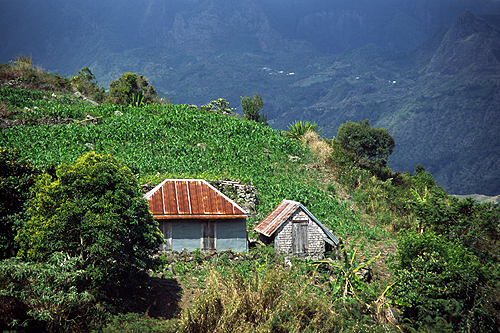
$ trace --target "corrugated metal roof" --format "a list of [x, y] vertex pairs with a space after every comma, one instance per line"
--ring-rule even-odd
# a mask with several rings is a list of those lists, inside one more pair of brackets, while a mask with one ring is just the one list
[[268, 237], [269, 237], [294, 213], [301, 204], [297, 202], [289, 200], [283, 200], [280, 204], [263, 219], [254, 229], [256, 231], [263, 234]]
[[285, 222], [300, 208], [314, 221], [320, 226], [325, 233], [328, 238], [332, 240], [336, 244], [340, 243], [334, 235], [306, 208], [300, 203], [295, 201], [289, 200], [283, 200], [280, 204], [259, 223], [254, 229], [256, 231], [268, 237], [269, 237]]
[[186, 219], [190, 218], [203, 219], [234, 218], [243, 218], [247, 217], [247, 213], [238, 205], [233, 201], [204, 180], [200, 179], [167, 179], [150, 191], [144, 195], [148, 202], [152, 213], [155, 219]]

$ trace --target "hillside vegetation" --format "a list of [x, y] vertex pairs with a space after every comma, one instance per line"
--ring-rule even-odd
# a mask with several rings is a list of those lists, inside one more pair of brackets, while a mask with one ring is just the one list
[[[81, 4], [66, 0], [52, 0], [41, 9], [34, 0], [20, 0], [16, 2], [3, 1], [0, 13], [0, 28], [7, 33], [0, 36], [0, 62], [6, 62], [19, 54], [33, 54], [35, 62], [63, 76], [76, 76], [80, 68], [88, 67], [103, 86], [107, 87], [123, 73], [130, 72], [147, 77], [160, 97], [182, 104], [204, 105], [221, 96], [240, 111], [240, 96], [259, 94], [266, 103], [264, 111], [271, 126], [284, 131], [292, 121], [314, 121], [321, 127], [326, 138], [332, 139], [340, 125], [348, 121], [369, 120], [372, 126], [387, 128], [398, 144], [388, 163], [395, 170], [412, 172], [416, 164], [422, 163], [446, 190], [456, 195], [479, 194], [491, 196], [500, 194], [500, 180], [497, 176], [500, 157], [499, 129], [500, 89], [498, 79], [500, 71], [499, 2], [495, 0], [442, 0], [435, 2], [425, 0], [405, 1], [385, 0], [331, 1], [319, 0], [303, 2], [268, 0], [248, 0], [236, 2], [221, 0], [162, 1], [124, 0], [122, 6], [91, 0]], [[121, 94], [111, 94], [109, 102], [118, 103]], [[93, 99], [101, 94], [99, 90], [85, 96]]]
[[[420, 331], [425, 332], [458, 331], [497, 332], [500, 325], [499, 280], [500, 209], [491, 203], [480, 204], [469, 198], [461, 201], [447, 195], [421, 164], [413, 174], [394, 172], [386, 164], [395, 142], [386, 129], [372, 128], [367, 120], [340, 126], [336, 139], [326, 140], [317, 135], [315, 123], [293, 123], [285, 133], [259, 122], [243, 119], [225, 110], [132, 99], [125, 105], [105, 103], [97, 104], [72, 95], [70, 80], [53, 83], [58, 77], [30, 67], [20, 69], [18, 65], [2, 65], [5, 73], [20, 72], [16, 79], [1, 80], [0, 95], [3, 128], [0, 133], [1, 219], [0, 328], [20, 331], [83, 332], [92, 330], [110, 332], [140, 331], [189, 332], [267, 332]], [[284, 198], [301, 202], [342, 241], [339, 260], [309, 261], [283, 259], [270, 248], [251, 249], [248, 254], [195, 252], [150, 257], [158, 232], [149, 214], [144, 214], [139, 185], [174, 178], [232, 179], [255, 186], [261, 199], [255, 216], [247, 222], [251, 237], [251, 229]], [[119, 238], [141, 240], [123, 250]], [[48, 82], [40, 92], [38, 80], [46, 78]]]

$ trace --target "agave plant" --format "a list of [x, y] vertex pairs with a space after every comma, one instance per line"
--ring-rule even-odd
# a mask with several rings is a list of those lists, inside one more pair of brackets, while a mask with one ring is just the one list
[[291, 124], [290, 124], [288, 128], [288, 132], [286, 132], [286, 136], [290, 138], [296, 139], [300, 139], [306, 132], [311, 131], [317, 132], [319, 134], [320, 130], [318, 130], [317, 125], [316, 123], [312, 123], [308, 121], [296, 121]]

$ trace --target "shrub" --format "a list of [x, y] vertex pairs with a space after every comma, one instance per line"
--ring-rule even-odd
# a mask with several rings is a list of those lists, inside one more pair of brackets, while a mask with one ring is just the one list
[[250, 120], [268, 125], [267, 122], [267, 115], [262, 114], [260, 110], [264, 107], [264, 103], [261, 96], [258, 95], [260, 94], [256, 94], [252, 97], [246, 97], [242, 95], [240, 98], [243, 111], [243, 119]]
[[360, 165], [368, 165], [381, 161], [385, 166], [388, 156], [393, 152], [395, 145], [394, 139], [385, 128], [372, 128], [369, 124], [369, 120], [364, 120], [357, 123], [351, 122], [340, 125], [337, 134], [337, 139], [345, 149], [354, 152], [356, 156], [355, 162]]
[[484, 265], [470, 252], [458, 243], [447, 241], [445, 237], [431, 232], [420, 233], [406, 232], [401, 235], [399, 242], [398, 257], [399, 263], [395, 271], [396, 281], [392, 296], [398, 304], [402, 304], [404, 309], [404, 316], [412, 327], [427, 331], [439, 326], [441, 331], [445, 329], [451, 331], [496, 332], [500, 323], [498, 313], [494, 308], [498, 306], [497, 293], [498, 269], [490, 265]]
[[105, 99], [106, 95], [104, 88], [99, 88], [95, 76], [88, 67], [86, 67], [79, 71], [77, 76], [70, 78], [71, 86], [75, 91], [79, 92], [95, 101], [101, 102]]
[[142, 196], [136, 179], [128, 167], [124, 166], [110, 155], [101, 155], [90, 152], [70, 164], [63, 164], [56, 168], [56, 176], [44, 175], [37, 180], [33, 190], [33, 197], [28, 201], [27, 212], [28, 218], [16, 237], [20, 245], [19, 254], [23, 257], [34, 261], [43, 262], [55, 252], [63, 252], [70, 258], [78, 257], [83, 268], [97, 287], [115, 286], [120, 281], [139, 271], [153, 268], [156, 262], [151, 258], [163, 240], [158, 224], [153, 219], [146, 201]]
[[63, 253], [54, 253], [48, 257], [47, 263], [38, 263], [26, 262], [17, 257], [4, 260], [0, 266], [0, 313], [0, 329], [14, 329], [19, 332], [25, 331], [67, 332], [79, 332], [103, 315], [95, 306], [94, 297], [89, 291], [81, 289], [82, 282], [85, 278], [85, 272], [79, 269], [79, 258], [69, 258]]
[[8, 86], [14, 88], [20, 88], [34, 90], [39, 90], [55, 92], [70, 90], [69, 79], [56, 74], [45, 73], [42, 68], [37, 67], [33, 67], [33, 60], [32, 56], [19, 55], [12, 64], [0, 64], [0, 82], [8, 82]]
[[207, 104], [200, 107], [201, 110], [208, 112], [226, 115], [232, 115], [233, 113], [236, 109], [230, 107], [228, 102], [224, 99], [223, 98], [219, 98], [218, 100], [211, 101], [211, 102]]
[[22, 224], [23, 215], [24, 211], [23, 206], [29, 196], [30, 187], [35, 183], [35, 177], [41, 173], [40, 169], [35, 167], [31, 163], [20, 156], [20, 152], [16, 149], [0, 148], [0, 260], [15, 255], [18, 249], [18, 247], [14, 240], [17, 230]]
[[309, 122], [310, 121], [297, 121], [289, 125], [288, 130], [285, 134], [287, 137], [295, 139], [299, 139], [308, 132], [310, 131], [314, 132], [318, 132], [317, 124]]
[[152, 87], [144, 76], [128, 72], [123, 74], [120, 78], [110, 83], [108, 97], [106, 98], [106, 102], [115, 104], [141, 106], [148, 103], [157, 102], [157, 91]]

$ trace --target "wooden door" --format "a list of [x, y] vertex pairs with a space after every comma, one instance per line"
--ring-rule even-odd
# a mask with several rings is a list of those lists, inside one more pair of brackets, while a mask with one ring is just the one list
[[215, 251], [216, 249], [216, 222], [214, 221], [209, 220], [207, 221], [201, 221], [201, 249], [205, 251]]
[[308, 220], [304, 221], [293, 221], [292, 226], [292, 250], [293, 254], [299, 255], [303, 255], [307, 254], [308, 250]]

